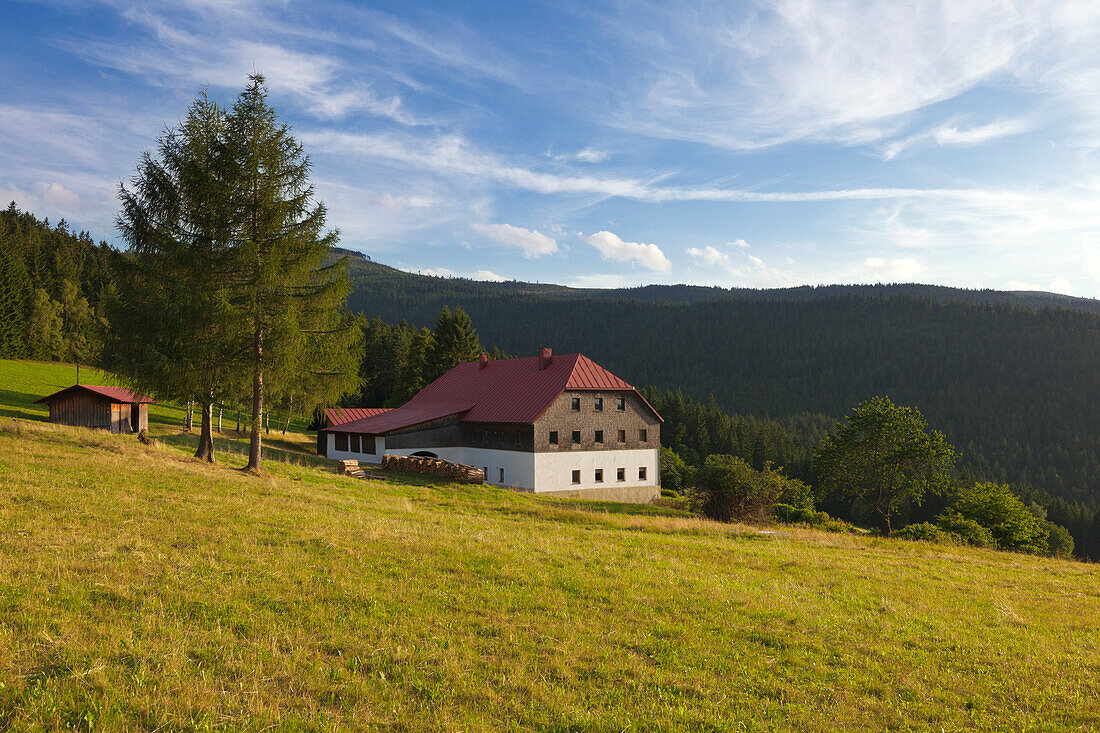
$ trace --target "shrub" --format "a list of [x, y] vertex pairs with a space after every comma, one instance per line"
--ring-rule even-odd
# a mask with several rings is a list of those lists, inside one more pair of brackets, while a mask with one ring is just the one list
[[1074, 541], [1072, 536], [1066, 528], [1052, 522], [1047, 521], [1044, 524], [1048, 534], [1047, 538], [1048, 552], [1051, 556], [1065, 558], [1072, 557], [1074, 548]]
[[676, 452], [666, 447], [660, 447], [660, 475], [662, 487], [679, 493], [683, 492], [690, 483], [692, 470]]
[[814, 508], [813, 496], [811, 487], [800, 480], [788, 477], [783, 477], [783, 486], [778, 498], [778, 502], [788, 505], [792, 507], [812, 512]]
[[832, 517], [825, 512], [797, 507], [782, 503], [777, 503], [773, 508], [773, 516], [777, 521], [788, 524], [802, 524], [813, 528], [836, 533], [858, 533], [857, 528], [847, 522]]
[[996, 542], [990, 530], [973, 520], [964, 517], [956, 511], [948, 511], [936, 518], [935, 523], [942, 531], [955, 535], [963, 543], [978, 547], [996, 547]]
[[906, 526], [892, 534], [893, 537], [902, 539], [924, 541], [946, 544], [952, 542], [952, 537], [935, 524], [928, 522], [920, 522], [922, 523], [911, 524]]
[[766, 466], [764, 471], [757, 472], [741, 458], [727, 455], [710, 455], [697, 475], [697, 489], [702, 511], [708, 518], [728, 522], [736, 519], [763, 520], [767, 518], [783, 489], [785, 481], [781, 473]]
[[963, 492], [953, 508], [959, 514], [988, 528], [996, 542], [997, 548], [1035, 554], [1043, 554], [1049, 551], [1048, 532], [1042, 520], [1034, 516], [1008, 486], [986, 482], [977, 484]]

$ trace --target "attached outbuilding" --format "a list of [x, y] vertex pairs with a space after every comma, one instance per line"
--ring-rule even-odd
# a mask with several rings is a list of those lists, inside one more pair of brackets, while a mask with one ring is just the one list
[[50, 422], [67, 425], [106, 429], [113, 433], [135, 433], [148, 429], [148, 406], [155, 400], [124, 388], [93, 385], [75, 385], [39, 399], [35, 403], [47, 403]]

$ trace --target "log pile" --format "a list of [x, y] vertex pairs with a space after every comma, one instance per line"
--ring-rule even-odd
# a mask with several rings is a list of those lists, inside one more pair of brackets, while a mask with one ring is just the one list
[[359, 466], [358, 460], [352, 459], [346, 460], [339, 460], [337, 469], [338, 473], [359, 478], [366, 478], [366, 474]]
[[465, 483], [485, 483], [485, 472], [480, 468], [456, 463], [436, 458], [417, 456], [403, 456], [387, 454], [383, 456], [381, 466], [386, 469], [429, 474]]

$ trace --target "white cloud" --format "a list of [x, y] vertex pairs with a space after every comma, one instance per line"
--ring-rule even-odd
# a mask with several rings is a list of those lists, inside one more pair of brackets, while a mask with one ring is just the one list
[[743, 239], [738, 239], [731, 242], [726, 242], [727, 246], [736, 247], [746, 249], [751, 246]]
[[906, 150], [919, 145], [933, 141], [942, 146], [970, 146], [982, 144], [1004, 137], [1025, 133], [1034, 128], [1034, 122], [1028, 119], [1020, 118], [994, 121], [983, 125], [961, 128], [956, 124], [947, 124], [898, 140], [890, 142], [883, 150], [883, 158], [890, 161]]
[[585, 289], [614, 289], [628, 287], [634, 284], [621, 274], [615, 273], [606, 273], [604, 274], [593, 274], [576, 276], [567, 283], [569, 287]]
[[899, 282], [911, 280], [927, 270], [925, 266], [913, 258], [899, 258], [888, 260], [881, 257], [869, 257], [863, 261], [859, 272], [864, 276], [869, 276], [879, 282]]
[[597, 163], [604, 162], [612, 156], [609, 152], [586, 147], [575, 152], [554, 154], [552, 157], [557, 160], [566, 161], [571, 161], [585, 163]]
[[667, 272], [672, 269], [672, 264], [657, 245], [624, 241], [614, 233], [607, 231], [600, 231], [587, 237], [586, 241], [600, 252], [603, 259], [627, 262], [634, 262], [654, 271]]
[[710, 266], [727, 266], [731, 264], [731, 258], [729, 254], [718, 249], [712, 246], [707, 246], [702, 249], [696, 248], [688, 248], [685, 253], [704, 264]]
[[472, 280], [494, 282], [504, 282], [508, 279], [490, 270], [484, 269], [478, 270], [471, 273], [461, 273], [446, 267], [412, 268], [403, 266], [398, 269], [411, 273], [444, 278], [458, 278]]
[[476, 223], [470, 227], [475, 231], [498, 243], [522, 250], [526, 258], [535, 258], [558, 251], [557, 241], [537, 231], [511, 225], [506, 223], [488, 225]]

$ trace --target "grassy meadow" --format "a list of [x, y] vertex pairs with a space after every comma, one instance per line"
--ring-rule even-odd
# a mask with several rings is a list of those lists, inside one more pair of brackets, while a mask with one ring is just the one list
[[[189, 458], [194, 436], [182, 436], [171, 419], [158, 423], [155, 446], [100, 431], [53, 426], [10, 396], [52, 392], [48, 367], [0, 361], [0, 730], [757, 730], [1093, 730], [1100, 726], [1100, 567], [1061, 560], [788, 528], [762, 536], [755, 527], [719, 525], [656, 508], [538, 498], [488, 487], [437, 484], [414, 476], [367, 482], [335, 475], [328, 467], [305, 463], [289, 441], [261, 478]], [[12, 373], [33, 373], [33, 380], [12, 385]]]

